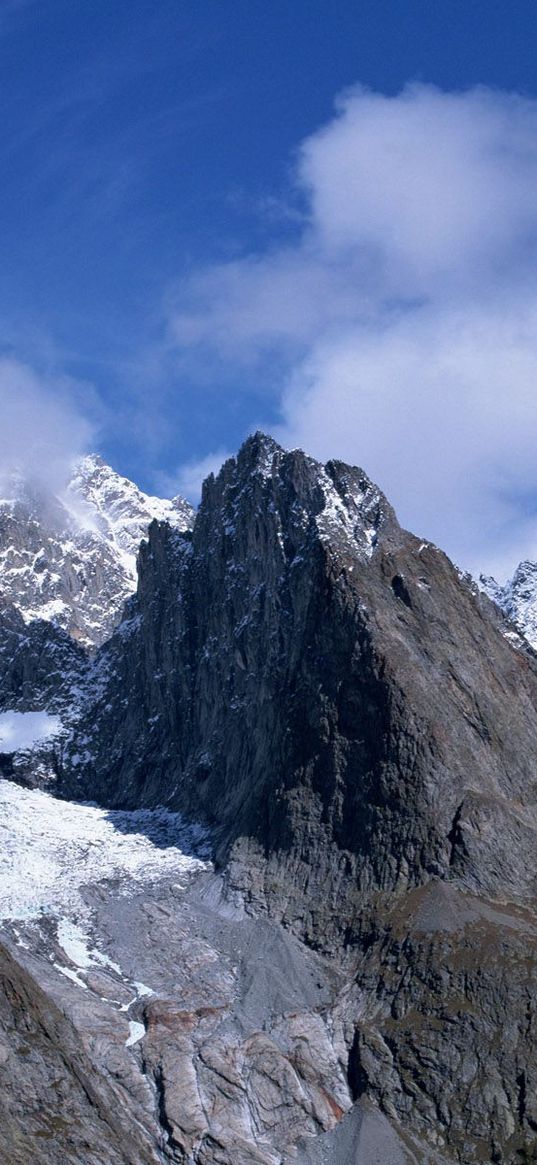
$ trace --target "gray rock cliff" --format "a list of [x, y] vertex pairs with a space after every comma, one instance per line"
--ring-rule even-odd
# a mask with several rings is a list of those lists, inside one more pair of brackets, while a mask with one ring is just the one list
[[[94, 935], [107, 957], [66, 964], [54, 916], [6, 924], [3, 1011], [8, 1055], [19, 1055], [24, 1114], [10, 1089], [5, 1141], [16, 1165], [77, 1159], [75, 1130], [37, 1123], [26, 1159], [20, 1138], [26, 1112], [34, 1114], [50, 1084], [44, 1041], [52, 1038], [54, 1071], [62, 1095], [70, 1095], [89, 1160], [174, 1162], [179, 1165], [463, 1165], [520, 1165], [537, 1160], [536, 913], [537, 859], [537, 657], [521, 635], [508, 636], [500, 610], [436, 548], [401, 529], [387, 500], [361, 470], [331, 461], [325, 466], [258, 433], [205, 484], [200, 509], [189, 532], [155, 521], [140, 551], [138, 589], [116, 630], [81, 674], [56, 761], [57, 791], [63, 798], [146, 812], [135, 828], [150, 834], [153, 807], [163, 805], [208, 828], [214, 864], [180, 883], [170, 874], [143, 887], [107, 880], [83, 891]], [[12, 1052], [23, 1020], [18, 1001], [23, 991], [35, 1058]], [[127, 1017], [140, 1029], [135, 1046], [126, 1038]], [[42, 706], [57, 697], [43, 675]]]
[[91, 741], [80, 788], [113, 804], [136, 805], [163, 802], [207, 820], [217, 832], [217, 856], [237, 869], [245, 853], [252, 893], [257, 891], [251, 869], [273, 864], [283, 913], [308, 929], [313, 869], [323, 889], [321, 909], [336, 901], [352, 910], [357, 893], [417, 885], [433, 876], [454, 878], [473, 890], [531, 899], [537, 879], [534, 757], [537, 751], [537, 666], [532, 650], [522, 644], [517, 651], [504, 637], [494, 608], [438, 549], [401, 530], [386, 499], [361, 471], [333, 462], [324, 467], [299, 452], [285, 453], [270, 439], [256, 435], [205, 489], [192, 534], [185, 536], [155, 523], [141, 552], [138, 593], [121, 628], [97, 661], [102, 681], [97, 701], [90, 700], [79, 730]]

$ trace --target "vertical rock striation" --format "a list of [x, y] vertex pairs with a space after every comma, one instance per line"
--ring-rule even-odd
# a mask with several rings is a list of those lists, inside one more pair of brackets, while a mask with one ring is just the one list
[[[79, 726], [91, 754], [78, 789], [116, 805], [164, 802], [210, 821], [216, 832], [218, 854], [249, 894], [257, 895], [320, 941], [337, 902], [340, 927], [346, 926], [362, 891], [391, 890], [421, 883], [432, 876], [457, 878], [472, 890], [532, 897], [537, 876], [534, 758], [537, 751], [537, 670], [531, 649], [515, 650], [501, 633], [495, 609], [437, 548], [401, 530], [387, 501], [362, 471], [332, 461], [324, 467], [298, 451], [286, 453], [269, 438], [256, 434], [205, 488], [192, 534], [184, 535], [155, 523], [141, 552], [139, 587], [126, 619], [99, 659], [100, 691]], [[64, 788], [73, 788], [75, 772], [67, 765]]]

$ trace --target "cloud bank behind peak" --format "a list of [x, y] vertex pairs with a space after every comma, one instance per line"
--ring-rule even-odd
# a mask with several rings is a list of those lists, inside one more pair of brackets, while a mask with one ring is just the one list
[[404, 523], [444, 546], [463, 566], [506, 572], [520, 556], [537, 553], [537, 203], [537, 100], [482, 88], [449, 94], [427, 85], [411, 85], [392, 98], [356, 87], [340, 96], [333, 120], [304, 141], [297, 152], [293, 180], [304, 207], [301, 227], [291, 242], [274, 239], [265, 250], [195, 272], [178, 292], [168, 321], [173, 345], [192, 361], [210, 359], [253, 379], [269, 367], [284, 369], [277, 382], [281, 420], [276, 436], [287, 445], [302, 445], [317, 457], [339, 456], [361, 464], [390, 494]]

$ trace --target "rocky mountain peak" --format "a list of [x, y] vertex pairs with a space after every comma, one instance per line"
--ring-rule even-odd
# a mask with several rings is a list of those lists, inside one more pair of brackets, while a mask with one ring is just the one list
[[188, 529], [193, 523], [194, 511], [191, 505], [179, 496], [171, 500], [145, 494], [130, 480], [120, 475], [104, 462], [100, 456], [92, 454], [86, 456], [76, 464], [66, 492], [67, 499], [82, 501], [87, 507], [87, 518], [89, 525], [93, 522], [106, 539], [131, 556], [130, 568], [135, 573], [131, 559], [136, 557], [141, 539], [146, 533], [149, 523], [154, 520], [168, 521], [177, 528]]
[[[170, 503], [147, 498], [95, 458], [80, 466], [68, 513], [92, 506], [84, 534], [128, 555], [134, 513], [154, 513], [139, 555], [139, 583], [113, 632], [92, 659], [50, 621], [26, 627], [12, 604], [0, 601], [1, 695], [6, 743], [46, 729], [30, 751], [19, 748], [1, 755], [0, 828], [7, 821], [7, 845], [0, 846], [0, 1016], [0, 1134], [15, 1165], [46, 1156], [49, 1165], [106, 1160], [112, 1165], [325, 1165], [367, 1165], [381, 1158], [402, 1165], [517, 1165], [537, 1159], [535, 1022], [537, 842], [537, 664], [535, 654], [479, 590], [439, 549], [402, 529], [384, 495], [359, 467], [317, 460], [256, 433], [206, 484], [191, 530], [169, 522]], [[59, 1084], [73, 1123], [51, 1131], [51, 1100]], [[21, 526], [42, 538], [43, 522], [33, 517]]]
[[119, 618], [124, 602], [136, 587], [136, 559], [140, 543], [154, 519], [169, 521], [177, 529], [187, 529], [192, 525], [194, 510], [180, 497], [172, 501], [146, 495], [131, 482], [114, 471], [98, 455], [90, 454], [77, 463], [65, 488], [59, 492], [45, 483], [20, 474], [12, 475], [4, 490], [7, 495], [0, 503], [0, 586], [3, 599], [11, 602], [27, 622], [39, 619], [51, 622], [87, 647], [97, 647], [110, 635]]
[[[402, 879], [414, 885], [434, 873], [444, 876], [458, 867], [468, 884], [511, 885], [525, 895], [534, 873], [533, 860], [515, 873], [504, 852], [516, 827], [510, 799], [524, 798], [537, 734], [537, 677], [523, 652], [515, 653], [477, 593], [437, 548], [403, 531], [383, 494], [361, 469], [335, 461], [323, 465], [298, 450], [288, 452], [258, 433], [206, 483], [190, 539], [155, 524], [141, 556], [139, 593], [108, 652], [109, 681], [88, 709], [80, 730], [92, 742], [85, 787], [118, 804], [165, 800], [217, 823], [223, 854], [285, 850], [291, 863], [303, 861], [311, 843], [328, 880], [353, 898], [357, 886], [392, 890]], [[490, 849], [484, 818], [494, 811], [504, 840]], [[517, 707], [506, 709], [502, 692], [517, 672]], [[527, 806], [528, 839], [537, 827], [531, 803]], [[126, 710], [119, 714], [114, 691], [120, 689]], [[515, 719], [521, 743], [515, 747]]]
[[270, 436], [258, 432], [245, 441], [236, 457], [227, 460], [217, 476], [211, 475], [204, 485], [197, 527], [201, 541], [208, 537], [208, 522], [215, 534], [220, 529], [229, 536], [236, 531], [238, 521], [247, 526], [255, 518], [266, 517], [282, 550], [294, 552], [309, 530], [310, 535], [344, 546], [347, 540], [351, 552], [369, 556], [375, 547], [381, 525], [398, 526], [393, 510], [382, 493], [360, 468], [350, 466], [338, 461], [330, 461], [325, 465], [299, 450], [286, 451]]
[[533, 560], [523, 560], [517, 567], [512, 577], [502, 586], [492, 577], [480, 576], [480, 583], [485, 592], [503, 611], [537, 651], [537, 562]]

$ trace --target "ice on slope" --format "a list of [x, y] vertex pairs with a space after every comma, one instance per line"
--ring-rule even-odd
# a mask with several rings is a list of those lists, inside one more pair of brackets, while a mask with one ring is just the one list
[[143, 1038], [145, 1034], [145, 1025], [137, 1021], [129, 1021], [129, 1037], [124, 1045], [128, 1047], [133, 1046]]
[[[139, 1018], [140, 1001], [154, 994], [151, 988], [128, 973], [99, 948], [92, 912], [83, 898], [83, 889], [113, 879], [113, 894], [127, 894], [142, 885], [165, 879], [183, 884], [191, 873], [207, 868], [209, 863], [192, 852], [204, 853], [205, 835], [200, 827], [186, 825], [180, 816], [164, 809], [133, 811], [106, 811], [95, 806], [59, 801], [43, 791], [28, 790], [6, 780], [0, 780], [0, 922], [10, 923], [14, 939], [22, 948], [47, 950], [51, 965], [59, 974], [86, 993], [97, 993], [101, 1001], [124, 1015], [128, 1029], [124, 1046], [132, 1049], [145, 1035], [145, 1025]], [[104, 994], [91, 975], [96, 969], [105, 972], [109, 985]], [[130, 997], [123, 1003], [125, 988], [130, 989]]]
[[91, 945], [87, 934], [71, 920], [66, 918], [60, 918], [57, 927], [57, 936], [59, 944], [69, 960], [81, 970], [86, 970], [92, 967], [106, 967], [121, 975], [121, 970], [117, 963]]
[[198, 827], [185, 825], [180, 816], [163, 809], [128, 812], [106, 810], [90, 805], [61, 801], [42, 791], [28, 790], [5, 780], [0, 780], [0, 920], [31, 920], [45, 914], [77, 920], [87, 917], [82, 895], [82, 887], [113, 879], [124, 894], [141, 883], [170, 876], [179, 879], [205, 867], [207, 862], [193, 853], [203, 853], [203, 831]]
[[[85, 991], [90, 990], [86, 973], [96, 968], [112, 972], [113, 978], [111, 982], [120, 982], [123, 987], [129, 985], [133, 994], [131, 999], [126, 1003], [121, 1004], [117, 999], [100, 994], [101, 1001], [112, 1005], [117, 1010], [127, 1013], [142, 999], [154, 995], [153, 990], [142, 983], [134, 980], [122, 970], [121, 966], [98, 948], [93, 937], [70, 919], [62, 917], [57, 920], [56, 935], [59, 947], [71, 965], [69, 966], [55, 960], [53, 964], [58, 972]], [[145, 1024], [130, 1020], [129, 1025], [129, 1036], [126, 1041], [126, 1046], [130, 1047], [139, 1042], [145, 1035]]]

